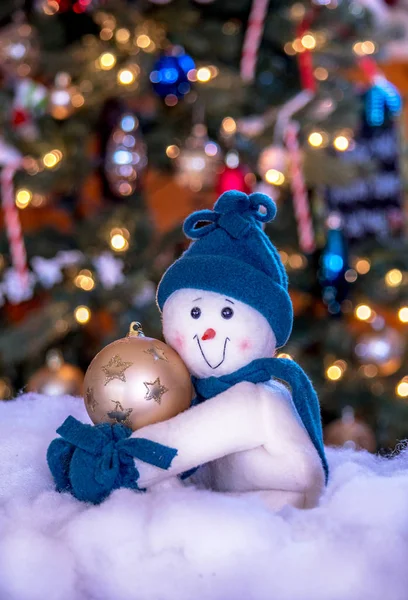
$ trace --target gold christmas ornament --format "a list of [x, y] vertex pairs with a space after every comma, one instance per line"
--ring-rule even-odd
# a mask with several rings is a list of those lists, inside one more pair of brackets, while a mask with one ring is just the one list
[[27, 392], [35, 392], [50, 396], [70, 395], [77, 396], [83, 395], [83, 381], [84, 377], [83, 373], [78, 367], [64, 362], [62, 355], [58, 350], [52, 350], [47, 354], [46, 361], [46, 366], [41, 368], [29, 379], [27, 387]]
[[144, 336], [139, 323], [132, 323], [127, 336], [108, 345], [98, 353], [91, 363], [85, 375], [84, 388], [84, 398], [87, 411], [94, 424], [106, 422], [123, 424], [135, 430], [147, 425], [166, 420], [189, 408], [192, 398], [192, 384], [187, 368], [177, 353], [163, 342]]
[[335, 420], [324, 428], [324, 443], [329, 446], [351, 448], [357, 450], [366, 450], [370, 452], [375, 452], [376, 448], [376, 442], [374, 434], [371, 428], [365, 423], [355, 419], [354, 412], [350, 406], [344, 409], [341, 419]]
[[196, 192], [207, 189], [211, 189], [214, 185], [221, 162], [222, 155], [220, 147], [213, 141], [207, 137], [207, 128], [203, 125], [199, 124], [194, 126], [192, 134], [186, 141], [184, 145], [176, 156], [176, 181], [180, 186], [189, 188], [191, 191]]

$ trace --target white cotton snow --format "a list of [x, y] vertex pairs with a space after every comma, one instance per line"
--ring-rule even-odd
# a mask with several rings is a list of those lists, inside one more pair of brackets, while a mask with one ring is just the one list
[[193, 487], [140, 494], [127, 490], [118, 490], [99, 506], [91, 506], [77, 501], [69, 495], [56, 493], [46, 462], [46, 450], [58, 427], [69, 414], [89, 423], [82, 401], [70, 397], [48, 398], [32, 394], [0, 405], [0, 600], [385, 600], [408, 600], [408, 450], [391, 460], [351, 451], [328, 450], [331, 473], [330, 484], [318, 508], [306, 512], [287, 507], [278, 514], [272, 513], [255, 498], [235, 498]]

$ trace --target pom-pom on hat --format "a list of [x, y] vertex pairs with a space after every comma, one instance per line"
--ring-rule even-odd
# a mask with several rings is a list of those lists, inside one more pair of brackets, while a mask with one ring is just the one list
[[256, 309], [266, 318], [275, 334], [278, 347], [283, 346], [289, 338], [293, 322], [293, 313], [291, 301], [288, 292], [288, 279], [278, 252], [262, 229], [262, 223], [272, 221], [276, 214], [276, 205], [268, 196], [259, 193], [247, 194], [237, 191], [229, 191], [221, 195], [214, 206], [214, 210], [203, 210], [192, 213], [184, 222], [184, 233], [194, 241], [186, 251], [165, 273], [158, 287], [157, 300], [160, 310], [173, 292], [185, 288], [191, 288], [217, 292], [245, 303]]

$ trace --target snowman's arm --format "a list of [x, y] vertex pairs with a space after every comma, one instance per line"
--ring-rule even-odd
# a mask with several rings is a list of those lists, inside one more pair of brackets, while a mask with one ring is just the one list
[[169, 469], [165, 471], [137, 460], [136, 465], [140, 475], [138, 482], [139, 487], [148, 487], [170, 476], [174, 476], [206, 463], [236, 452], [252, 449], [263, 444], [263, 423], [261, 405], [253, 384], [241, 383], [228, 392], [215, 397], [178, 415], [170, 420], [145, 427], [133, 433], [131, 437], [145, 438], [176, 449], [177, 453]]

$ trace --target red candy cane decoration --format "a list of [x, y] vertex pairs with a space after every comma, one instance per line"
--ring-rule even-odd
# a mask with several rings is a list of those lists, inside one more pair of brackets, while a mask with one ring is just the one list
[[315, 242], [312, 218], [308, 198], [301, 162], [301, 155], [298, 137], [299, 126], [294, 121], [289, 121], [284, 132], [284, 139], [289, 154], [290, 162], [289, 168], [291, 176], [291, 184], [294, 208], [297, 224], [299, 243], [301, 250], [306, 253], [312, 253], [315, 249]]
[[244, 41], [240, 67], [241, 79], [249, 84], [254, 79], [259, 48], [264, 28], [264, 23], [267, 13], [269, 0], [253, 0]]
[[[316, 91], [316, 82], [313, 71], [313, 58], [310, 50], [304, 49], [303, 52], [299, 52], [297, 56], [302, 89], [314, 92]], [[296, 34], [299, 39], [302, 39], [309, 29], [313, 21], [314, 15], [314, 11], [306, 16], [298, 26], [296, 30]]]
[[24, 241], [18, 210], [15, 204], [13, 180], [19, 165], [18, 163], [11, 163], [3, 167], [1, 175], [1, 186], [2, 204], [7, 235], [10, 246], [10, 250], [13, 267], [19, 275], [22, 287], [25, 291], [29, 282], [26, 251]]

